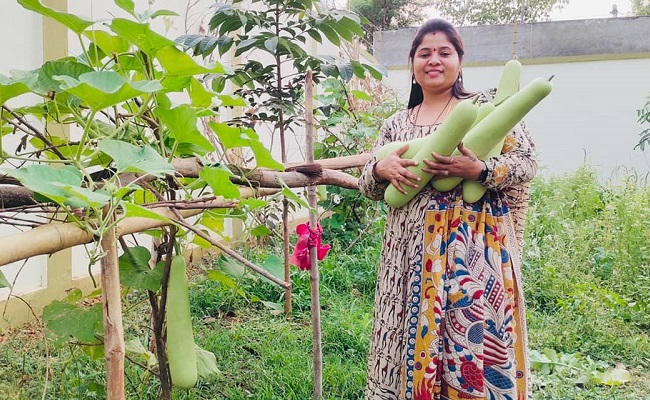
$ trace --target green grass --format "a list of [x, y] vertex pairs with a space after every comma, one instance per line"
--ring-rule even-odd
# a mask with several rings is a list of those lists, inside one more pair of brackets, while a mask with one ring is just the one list
[[[579, 369], [553, 369], [547, 374], [538, 369], [534, 371], [535, 400], [581, 399], [650, 400], [650, 227], [650, 189], [631, 180], [621, 185], [599, 184], [593, 172], [583, 168], [571, 176], [537, 180], [534, 184], [527, 228], [524, 272], [530, 347], [535, 350], [551, 349], [571, 359], [585, 357], [590, 363], [578, 363]], [[219, 372], [189, 391], [175, 391], [174, 399], [283, 399], [304, 400], [312, 397], [312, 336], [309, 317], [310, 300], [308, 273], [294, 271], [293, 315], [288, 319], [260, 301], [279, 303], [283, 292], [260, 279], [238, 278], [234, 289], [200, 274], [195, 277], [191, 299], [197, 345], [216, 354]], [[326, 231], [324, 242], [334, 244], [332, 252], [321, 264], [321, 313], [323, 329], [324, 391], [326, 399], [362, 399], [366, 373], [366, 357], [370, 336], [376, 265], [378, 261], [382, 226], [380, 222], [360, 233], [360, 239], [352, 248]], [[0, 399], [37, 399], [43, 396], [47, 376], [46, 399], [104, 399], [104, 364], [102, 359], [94, 360], [74, 346], [57, 349], [45, 345], [42, 332], [36, 327], [32, 331], [18, 331], [0, 338]], [[129, 399], [157, 399], [158, 382], [151, 374], [127, 361], [127, 390]], [[576, 385], [575, 381], [583, 371], [610, 370], [616, 366], [630, 370], [632, 381], [619, 386], [598, 384]], [[146, 304], [141, 304], [127, 312], [127, 340], [146, 337]], [[262, 264], [272, 253], [266, 249], [255, 248], [247, 256]], [[203, 267], [209, 269], [220, 263], [213, 261]], [[140, 300], [133, 295], [131, 304]], [[359, 235], [347, 235], [349, 241]]]

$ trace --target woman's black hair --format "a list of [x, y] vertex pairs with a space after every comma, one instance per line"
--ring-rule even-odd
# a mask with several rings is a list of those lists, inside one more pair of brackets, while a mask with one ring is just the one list
[[[413, 60], [417, 49], [421, 44], [426, 35], [433, 32], [441, 32], [445, 34], [454, 47], [461, 62], [464, 55], [464, 47], [461, 36], [456, 28], [449, 22], [443, 19], [438, 18], [434, 18], [425, 22], [418, 30], [415, 37], [412, 42], [411, 48], [409, 54], [409, 64], [412, 72], [411, 89], [409, 99], [408, 110], [422, 103], [423, 99], [422, 87], [415, 81], [413, 71]], [[462, 74], [462, 69], [452, 89], [452, 96], [459, 98], [466, 98], [472, 95], [463, 86]]]

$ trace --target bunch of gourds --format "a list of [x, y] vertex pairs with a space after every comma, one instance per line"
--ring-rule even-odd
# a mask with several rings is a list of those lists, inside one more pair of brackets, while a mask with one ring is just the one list
[[[385, 191], [384, 198], [388, 205], [396, 208], [405, 205], [432, 179], [432, 175], [422, 171], [422, 163], [424, 159], [433, 160], [431, 152], [446, 156], [460, 154], [457, 147], [461, 141], [481, 161], [500, 155], [507, 134], [522, 120], [525, 115], [552, 91], [551, 79], [536, 78], [519, 91], [522, 66], [518, 60], [511, 60], [506, 63], [493, 101], [478, 105], [476, 99], [465, 99], [457, 105], [434, 133], [426, 137], [414, 139], [408, 142], [391, 142], [378, 149], [375, 156], [379, 161], [408, 143], [410, 148], [400, 157], [414, 159], [418, 164], [407, 169], [421, 179], [416, 182], [417, 187], [404, 187], [406, 194], [399, 192], [395, 186], [389, 185]], [[469, 180], [458, 177], [446, 177], [434, 180], [433, 187], [442, 192], [452, 190], [462, 182], [463, 200], [472, 204], [484, 196], [486, 187], [477, 181]]]

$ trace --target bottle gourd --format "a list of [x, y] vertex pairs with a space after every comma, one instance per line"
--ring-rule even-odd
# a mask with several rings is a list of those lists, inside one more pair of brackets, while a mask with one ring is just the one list
[[443, 155], [447, 155], [451, 154], [461, 141], [474, 122], [477, 116], [479, 107], [476, 103], [476, 99], [466, 99], [457, 104], [440, 126], [433, 134], [426, 137], [427, 139], [421, 146], [413, 157], [413, 160], [419, 164], [409, 167], [408, 170], [420, 178], [416, 188], [404, 185], [402, 185], [407, 194], [400, 193], [395, 186], [389, 185], [385, 191], [384, 198], [388, 205], [396, 208], [402, 206], [410, 201], [431, 179], [432, 175], [422, 171], [423, 159], [432, 159], [431, 152]]
[[179, 388], [188, 389], [194, 386], [198, 380], [197, 361], [191, 321], [189, 295], [186, 273], [186, 264], [183, 256], [176, 255], [172, 260], [169, 278], [166, 311], [167, 343], [167, 356], [170, 370], [172, 385]]

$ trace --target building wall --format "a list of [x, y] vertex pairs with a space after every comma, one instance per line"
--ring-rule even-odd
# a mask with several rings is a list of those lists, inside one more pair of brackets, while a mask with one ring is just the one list
[[[514, 49], [523, 66], [522, 85], [537, 77], [553, 76], [554, 91], [524, 118], [536, 143], [543, 174], [556, 175], [570, 172], [587, 162], [599, 171], [603, 179], [617, 178], [627, 171], [638, 176], [646, 176], [650, 170], [649, 153], [634, 148], [644, 127], [637, 122], [637, 109], [642, 108], [650, 91], [650, 17], [627, 17], [604, 19], [565, 21], [530, 24], [464, 27], [459, 30], [464, 40], [466, 53], [464, 61], [463, 76], [468, 90], [479, 90], [498, 85], [503, 63], [512, 58]], [[416, 29], [405, 29], [396, 31], [384, 32], [375, 38], [376, 57], [389, 69], [389, 78], [385, 81], [396, 90], [402, 100], [406, 101], [411, 76], [407, 65], [408, 53]]]

